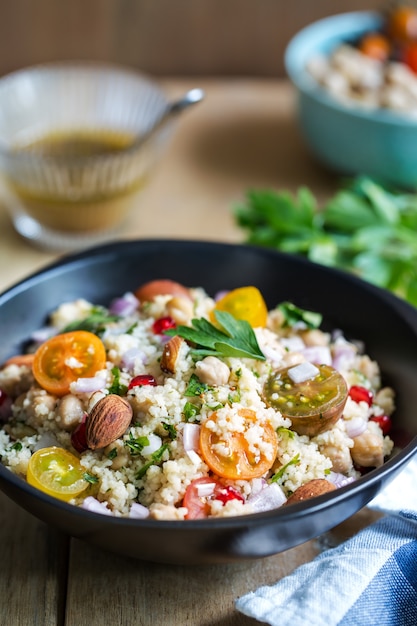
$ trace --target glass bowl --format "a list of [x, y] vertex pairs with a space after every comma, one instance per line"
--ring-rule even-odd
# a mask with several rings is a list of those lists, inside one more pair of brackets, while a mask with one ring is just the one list
[[158, 121], [168, 104], [166, 97], [155, 83], [140, 73], [119, 67], [89, 63], [61, 63], [36, 66], [14, 72], [0, 79], [0, 164], [3, 200], [10, 213], [15, 229], [25, 238], [44, 247], [59, 249], [77, 249], [104, 241], [120, 229], [128, 216], [137, 205], [137, 196], [165, 144], [170, 131], [170, 125], [165, 125], [141, 146], [135, 142]]

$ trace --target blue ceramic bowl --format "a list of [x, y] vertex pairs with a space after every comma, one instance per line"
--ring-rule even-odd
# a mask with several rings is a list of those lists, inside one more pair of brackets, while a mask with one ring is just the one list
[[387, 182], [413, 189], [417, 187], [417, 122], [390, 111], [381, 109], [372, 111], [353, 106], [344, 106], [319, 86], [306, 70], [306, 63], [317, 54], [330, 54], [338, 45], [354, 40], [363, 33], [380, 28], [382, 21], [381, 17], [375, 12], [352, 12], [325, 18], [304, 28], [290, 42], [285, 53], [285, 64], [288, 75], [298, 92], [298, 112], [301, 128], [307, 143], [317, 158], [326, 166], [339, 173], [349, 175], [366, 174]]

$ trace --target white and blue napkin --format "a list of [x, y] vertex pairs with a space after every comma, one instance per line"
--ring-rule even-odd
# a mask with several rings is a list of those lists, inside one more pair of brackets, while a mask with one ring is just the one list
[[271, 586], [264, 586], [236, 600], [236, 608], [244, 614], [270, 626], [417, 626], [417, 455], [401, 472], [368, 506], [386, 514], [375, 523], [359, 532], [356, 536], [335, 548], [326, 550], [312, 561], [299, 567], [292, 573]]

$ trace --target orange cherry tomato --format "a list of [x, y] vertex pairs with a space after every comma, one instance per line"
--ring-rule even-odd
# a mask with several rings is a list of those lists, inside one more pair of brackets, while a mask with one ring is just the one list
[[[268, 309], [261, 293], [255, 286], [247, 286], [232, 290], [219, 300], [214, 307], [214, 311], [225, 311], [229, 313], [239, 320], [246, 320], [253, 328], [266, 326]], [[213, 312], [211, 318], [215, 320]]]
[[388, 18], [387, 25], [387, 30], [390, 37], [397, 42], [408, 42], [417, 39], [417, 9], [410, 6], [399, 6], [392, 11]]
[[359, 44], [358, 49], [367, 56], [379, 61], [384, 62], [387, 60], [390, 54], [391, 48], [389, 41], [384, 35], [377, 33], [369, 33], [363, 37]]
[[190, 299], [190, 294], [188, 289], [180, 283], [167, 279], [161, 279], [148, 282], [139, 287], [135, 292], [135, 295], [140, 302], [152, 301], [157, 295], [169, 295], [187, 298]]
[[71, 383], [82, 377], [93, 377], [96, 372], [105, 368], [106, 360], [106, 352], [102, 341], [93, 333], [86, 331], [74, 331], [54, 336], [42, 344], [35, 353], [33, 364], [33, 373], [36, 380], [41, 387], [54, 395], [63, 396], [69, 392]]
[[31, 457], [29, 461], [27, 473], [27, 482], [45, 493], [61, 500], [68, 501], [80, 494], [90, 485], [84, 478], [85, 471], [82, 467], [78, 458], [71, 453], [59, 447], [54, 446], [37, 450]]
[[[262, 424], [262, 432], [257, 435], [260, 450], [256, 454], [250, 449], [250, 445], [244, 434], [256, 423], [256, 413], [249, 409], [240, 409], [239, 414], [243, 419], [243, 433], [232, 429], [223, 431], [219, 433], [210, 429], [207, 425], [210, 421], [217, 423], [219, 414], [215, 413], [201, 426], [200, 435], [200, 450], [206, 464], [218, 476], [233, 480], [248, 480], [262, 476], [271, 468], [275, 460], [277, 452], [277, 436], [272, 426], [268, 423]], [[264, 446], [268, 448], [267, 452], [263, 451]]]

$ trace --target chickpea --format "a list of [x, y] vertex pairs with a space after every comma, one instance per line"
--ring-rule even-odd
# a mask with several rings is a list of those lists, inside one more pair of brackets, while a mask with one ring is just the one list
[[378, 426], [378, 425], [372, 422], [368, 422], [367, 428], [364, 432], [353, 439], [354, 445], [351, 451], [351, 455], [354, 462], [358, 465], [364, 467], [378, 467], [383, 464], [384, 456], [384, 440], [382, 432]]
[[230, 374], [229, 367], [219, 359], [213, 356], [209, 356], [204, 359], [196, 363], [196, 373], [201, 382], [215, 386], [223, 385], [227, 384]]

